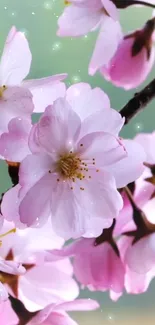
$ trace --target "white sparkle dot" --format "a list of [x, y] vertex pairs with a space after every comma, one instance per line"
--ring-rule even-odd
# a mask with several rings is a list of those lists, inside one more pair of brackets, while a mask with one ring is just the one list
[[9, 9], [5, 6], [4, 9], [5, 10]]
[[134, 127], [136, 130], [138, 132], [143, 130], [143, 124], [139, 122], [140, 123], [136, 123]]
[[35, 15], [35, 12], [32, 12], [32, 15]]
[[47, 10], [51, 10], [52, 8], [52, 3], [47, 1], [45, 3], [44, 1], [43, 7]]
[[79, 75], [75, 75], [71, 78], [72, 82], [73, 83], [77, 83], [81, 81], [81, 79]]
[[55, 42], [52, 47], [53, 52], [54, 51], [57, 51], [61, 49], [62, 47], [62, 46], [61, 42]]

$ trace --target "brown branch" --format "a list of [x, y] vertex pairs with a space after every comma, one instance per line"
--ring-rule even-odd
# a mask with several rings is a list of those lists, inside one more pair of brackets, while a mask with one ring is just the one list
[[34, 312], [32, 313], [28, 311], [27, 310], [21, 301], [15, 298], [10, 295], [9, 298], [12, 307], [19, 319], [19, 321], [18, 325], [26, 325], [28, 321], [30, 321], [37, 313], [38, 312]]
[[141, 5], [153, 8], [155, 8], [155, 4], [149, 3], [144, 0], [145, 1], [141, 0], [142, 1], [138, 0], [111, 0], [116, 6], [116, 7], [120, 9], [124, 9], [130, 6], [135, 5]]
[[155, 79], [153, 79], [144, 89], [134, 95], [134, 96], [120, 111], [121, 116], [124, 117], [125, 117], [125, 124], [128, 124], [132, 118], [138, 114], [141, 111], [146, 108], [146, 107], [150, 102], [150, 101], [154, 99], [155, 95]]

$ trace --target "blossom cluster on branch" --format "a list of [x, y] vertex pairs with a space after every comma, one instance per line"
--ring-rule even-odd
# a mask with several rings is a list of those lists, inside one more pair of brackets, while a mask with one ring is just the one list
[[[89, 299], [78, 299], [80, 287], [87, 288], [91, 291], [108, 291], [112, 300], [116, 301], [124, 292], [138, 294], [145, 292], [155, 275], [155, 155], [154, 151], [155, 141], [155, 134], [140, 134], [131, 140], [120, 137], [120, 132], [126, 123], [155, 97], [155, 80], [138, 93], [118, 112], [111, 107], [110, 100], [106, 93], [98, 87], [92, 88], [88, 83], [78, 83], [67, 88], [64, 81], [68, 74], [61, 74], [34, 80], [25, 80], [30, 70], [32, 57], [28, 42], [23, 33], [12, 27], [6, 40], [0, 62], [0, 158], [6, 163], [13, 186], [1, 195], [0, 214], [0, 325], [77, 325], [66, 312], [98, 309], [99, 305], [96, 301]], [[58, 36], [79, 36], [99, 28], [99, 35], [89, 67], [89, 73], [93, 75], [98, 70], [107, 79], [117, 86], [127, 89], [135, 88], [145, 80], [153, 65], [155, 57], [153, 43], [155, 24], [155, 18], [150, 18], [142, 29], [123, 35], [119, 21], [118, 9], [125, 9], [131, 5], [143, 5], [155, 8], [155, 0], [70, 0], [58, 21]], [[32, 123], [32, 116], [36, 113], [41, 113], [36, 123]], [[71, 243], [64, 242], [71, 239]]]

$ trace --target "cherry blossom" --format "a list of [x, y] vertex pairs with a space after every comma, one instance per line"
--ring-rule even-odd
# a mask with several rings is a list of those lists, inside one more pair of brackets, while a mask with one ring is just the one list
[[[33, 96], [33, 101], [35, 108], [35, 112], [44, 111], [45, 107], [50, 104], [56, 99], [64, 96], [65, 92], [65, 86], [63, 82], [61, 82], [66, 76], [66, 74], [56, 75], [51, 77], [43, 78], [35, 80], [22, 81], [26, 78], [30, 71], [32, 56], [30, 50], [29, 45], [24, 33], [20, 32], [14, 27], [12, 27], [8, 35], [5, 43], [3, 52], [1, 57], [0, 66], [0, 87], [1, 107], [2, 105], [2, 99], [7, 100], [7, 106], [11, 107], [13, 102], [18, 99], [22, 101], [24, 97], [30, 97], [29, 89]], [[20, 109], [22, 114], [23, 109], [19, 107], [18, 115], [20, 116]], [[3, 122], [4, 124], [4, 117]], [[31, 111], [32, 114], [32, 108]]]
[[[92, 103], [92, 111], [81, 118], [83, 113], [87, 108], [83, 97], [76, 113], [76, 102], [80, 102], [80, 95], [75, 98], [70, 95], [70, 101], [74, 102], [73, 110], [66, 100], [60, 99], [55, 102], [53, 106], [49, 106], [38, 122], [32, 129], [30, 136], [29, 143], [32, 154], [27, 156], [21, 163], [19, 174], [19, 183], [21, 187], [18, 195], [20, 202], [14, 201], [13, 194], [17, 199], [17, 194], [12, 190], [12, 195], [10, 194], [12, 205], [15, 208], [14, 202], [19, 205], [19, 213], [21, 222], [29, 226], [41, 223], [51, 214], [53, 227], [57, 233], [66, 239], [71, 237], [75, 238], [87, 233], [87, 236], [96, 237], [101, 233], [103, 228], [106, 228], [111, 225], [113, 218], [117, 216], [122, 207], [122, 200], [120, 195], [116, 188], [123, 186], [137, 178], [141, 174], [143, 169], [144, 153], [141, 147], [136, 142], [128, 141], [122, 141], [115, 135], [111, 134], [111, 128], [113, 133], [118, 132], [119, 123], [123, 124], [118, 113], [113, 114], [113, 110], [108, 107], [105, 100], [105, 107], [101, 99], [107, 99], [100, 89], [92, 90], [92, 94], [89, 88], [90, 97], [94, 92], [94, 99]], [[109, 134], [106, 123], [101, 126], [101, 122], [97, 124], [99, 120], [104, 119], [105, 115], [105, 121], [111, 117], [114, 119], [109, 125]], [[140, 150], [137, 158], [131, 164], [131, 156], [134, 155], [134, 151]], [[6, 210], [5, 208], [4, 217], [7, 209], [11, 204], [7, 205], [7, 197], [4, 196]], [[38, 205], [33, 203], [39, 195]], [[96, 111], [95, 98], [97, 103], [100, 105]], [[125, 171], [128, 165], [128, 172]]]

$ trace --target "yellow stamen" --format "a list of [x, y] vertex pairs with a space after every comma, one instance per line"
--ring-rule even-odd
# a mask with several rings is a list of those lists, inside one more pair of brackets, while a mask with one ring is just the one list
[[66, 0], [64, 2], [65, 5], [70, 5], [70, 2]]
[[8, 88], [4, 85], [1, 87], [0, 88], [0, 98], [4, 97], [3, 96], [4, 91]]
[[2, 238], [12, 233], [15, 233], [16, 232], [16, 228], [14, 228], [12, 229], [1, 235], [0, 234], [0, 238]]

